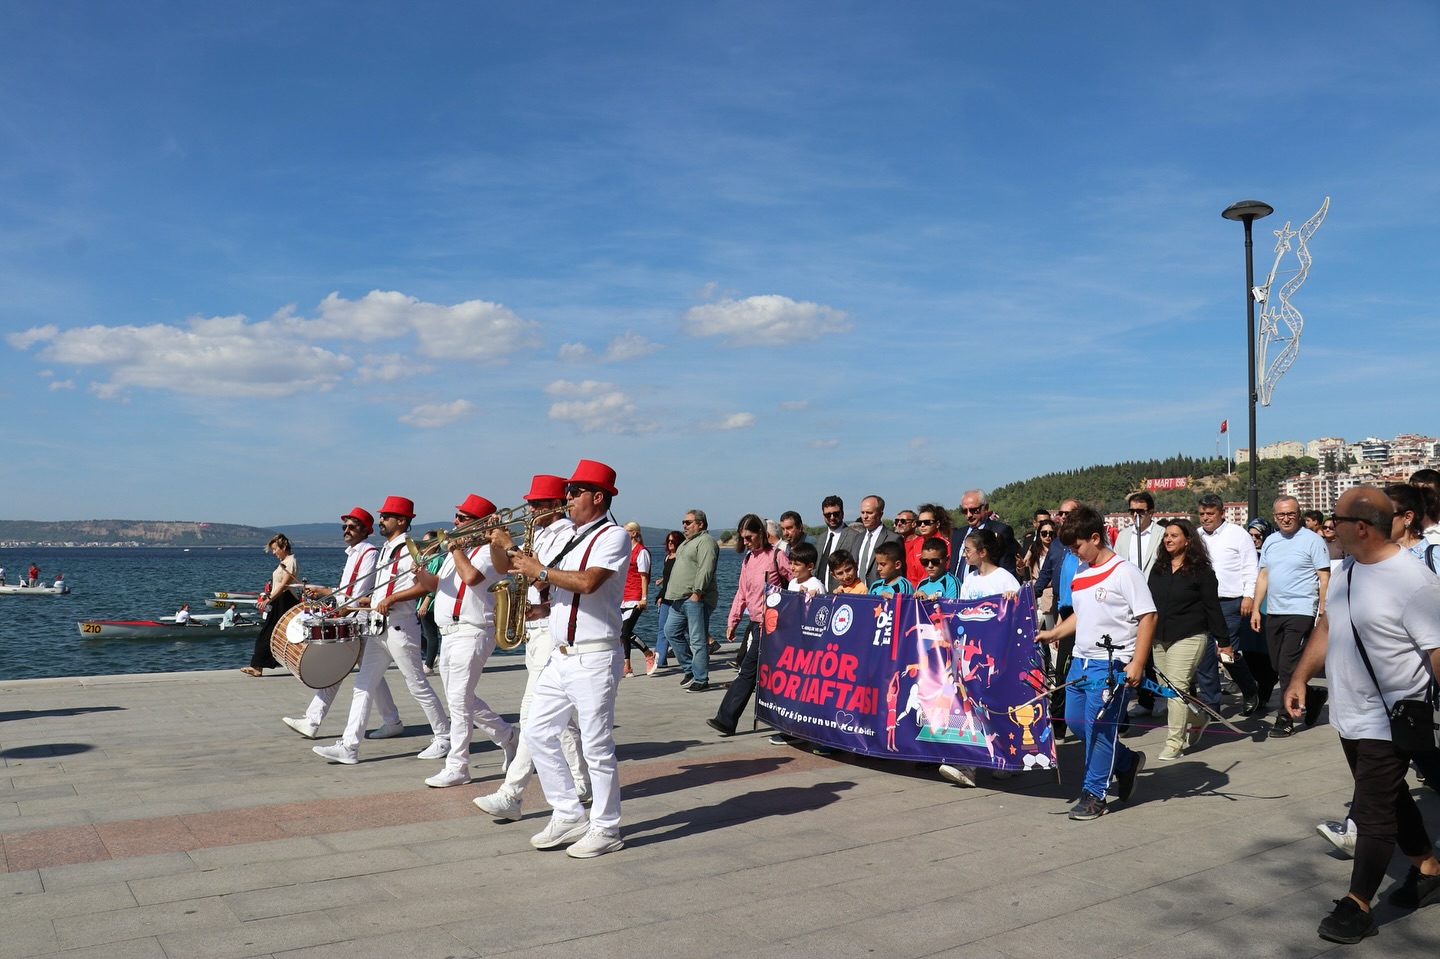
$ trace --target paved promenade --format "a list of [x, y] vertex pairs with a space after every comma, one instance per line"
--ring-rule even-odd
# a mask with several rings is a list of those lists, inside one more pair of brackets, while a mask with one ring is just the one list
[[[770, 746], [764, 732], [721, 739], [705, 725], [721, 693], [684, 694], [673, 672], [622, 681], [617, 728], [623, 786], [625, 850], [587, 862], [533, 850], [527, 842], [549, 815], [537, 785], [527, 795], [524, 821], [497, 825], [470, 804], [499, 781], [499, 752], [477, 743], [472, 785], [435, 791], [422, 784], [441, 764], [412, 758], [428, 742], [422, 716], [393, 669], [390, 675], [410, 736], [364, 744], [358, 766], [328, 765], [279, 720], [302, 711], [309, 692], [283, 672], [256, 680], [237, 671], [0, 682], [0, 958], [61, 955], [130, 959], [213, 957], [444, 959], [451, 957], [921, 957], [1201, 957], [1414, 956], [1431, 953], [1440, 937], [1440, 907], [1409, 914], [1379, 905], [1380, 935], [1352, 948], [1321, 942], [1314, 927], [1347, 885], [1349, 868], [1313, 830], [1315, 822], [1343, 814], [1349, 783], [1333, 730], [1326, 724], [1283, 741], [1207, 734], [1205, 747], [1177, 764], [1156, 764], [1163, 732], [1137, 728], [1126, 740], [1151, 756], [1132, 803], [1092, 823], [1070, 823], [1065, 814], [1079, 787], [1077, 746], [1061, 745], [1062, 786], [1041, 772], [962, 791], [912, 767]], [[481, 680], [480, 695], [513, 719], [525, 677], [519, 657], [497, 657]], [[322, 731], [322, 743], [338, 734], [349, 700], [348, 686]], [[1433, 828], [1440, 829], [1440, 803], [1426, 790], [1421, 803]], [[1382, 896], [1404, 872], [1397, 857]]]

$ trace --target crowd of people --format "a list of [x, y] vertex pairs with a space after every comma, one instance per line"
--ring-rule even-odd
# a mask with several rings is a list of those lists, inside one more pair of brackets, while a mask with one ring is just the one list
[[[1282, 694], [1264, 731], [1279, 740], [1317, 724], [1327, 704], [1357, 784], [1349, 819], [1321, 830], [1356, 860], [1350, 891], [1320, 927], [1322, 937], [1350, 942], [1374, 933], [1368, 910], [1395, 844], [1412, 859], [1412, 871], [1390, 900], [1415, 907], [1440, 899], [1440, 869], [1405, 781], [1410, 758], [1390, 749], [1384, 704], [1423, 696], [1440, 664], [1440, 579], [1433, 573], [1440, 536], [1440, 482], [1349, 490], [1330, 517], [1304, 514], [1290, 496], [1244, 528], [1227, 520], [1220, 497], [1204, 494], [1189, 517], [1156, 518], [1152, 495], [1138, 491], [1127, 501], [1132, 522], [1115, 537], [1099, 513], [1071, 498], [1035, 514], [1021, 537], [991, 511], [983, 489], [961, 496], [962, 525], [935, 502], [902, 511], [887, 525], [883, 497], [865, 496], [852, 525], [839, 495], [822, 499], [822, 530], [811, 538], [798, 511], [786, 510], [776, 522], [748, 512], [736, 523], [739, 581], [725, 615], [724, 640], [740, 644], [720, 662], [710, 630], [719, 601], [719, 545], [704, 510], [690, 509], [666, 539], [657, 577], [639, 525], [610, 520], [616, 473], [602, 464], [583, 459], [569, 479], [537, 474], [525, 499], [531, 510], [529, 545], [517, 545], [510, 524], [483, 522], [497, 512], [491, 501], [472, 493], [456, 508], [456, 527], [477, 533], [448, 541], [419, 565], [404, 547], [415, 504], [393, 495], [379, 509], [380, 547], [368, 543], [377, 521], [360, 506], [341, 517], [348, 558], [338, 586], [304, 588], [310, 600], [368, 609], [368, 624], [345, 731], [337, 742], [313, 750], [332, 763], [353, 765], [363, 741], [405, 732], [384, 677], [393, 660], [428, 721], [432, 739], [418, 758], [444, 762], [425, 784], [439, 789], [469, 782], [471, 728], [478, 728], [502, 750], [504, 782], [474, 804], [500, 821], [519, 820], [526, 785], [536, 774], [553, 812], [531, 844], [585, 859], [623, 849], [613, 727], [616, 693], [638, 650], [651, 677], [674, 657], [683, 691], [700, 694], [716, 687], [715, 668], [736, 668], [709, 725], [722, 736], [735, 735], [755, 693], [767, 593], [777, 589], [967, 599], [1032, 590], [1037, 600], [1037, 651], [1050, 678], [1050, 716], [1057, 742], [1072, 733], [1084, 758], [1084, 779], [1069, 818], [1092, 821], [1133, 796], [1147, 757], [1119, 739], [1129, 722], [1163, 711], [1168, 735], [1156, 762], [1176, 762], [1195, 749], [1210, 724], [1269, 713], [1276, 689]], [[476, 694], [477, 680], [496, 644], [495, 584], [509, 577], [527, 588], [526, 682], [518, 725], [509, 723]], [[417, 603], [426, 596], [438, 627], [443, 701], [426, 676]], [[283, 719], [298, 734], [314, 739], [341, 684], [317, 691], [303, 718]], [[962, 787], [976, 786], [974, 767], [945, 765], [939, 775]], [[1339, 642], [1329, 642], [1328, 614], [1344, 610]], [[275, 578], [296, 575], [285, 542]], [[653, 633], [642, 625], [654, 585], [657, 614]], [[1371, 657], [1362, 667], [1355, 652], [1362, 631]], [[381, 725], [367, 733], [372, 705], [379, 705]]]

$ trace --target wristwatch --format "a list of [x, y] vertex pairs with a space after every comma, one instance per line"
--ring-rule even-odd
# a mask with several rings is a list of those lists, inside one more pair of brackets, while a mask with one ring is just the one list
[[542, 567], [537, 575], [537, 579], [542, 582], [548, 582], [549, 578], [549, 567]]

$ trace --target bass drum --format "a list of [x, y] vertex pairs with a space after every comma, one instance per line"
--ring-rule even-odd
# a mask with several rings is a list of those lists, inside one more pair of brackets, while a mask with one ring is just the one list
[[354, 668], [360, 658], [364, 643], [352, 618], [328, 618], [314, 608], [301, 604], [289, 610], [278, 619], [270, 640], [271, 652], [275, 659], [287, 667], [305, 685], [314, 689], [324, 689], [340, 681]]

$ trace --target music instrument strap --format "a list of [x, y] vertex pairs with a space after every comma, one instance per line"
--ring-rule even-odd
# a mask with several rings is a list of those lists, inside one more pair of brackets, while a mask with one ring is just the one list
[[[589, 537], [589, 544], [583, 554], [577, 571], [585, 571], [589, 557], [601, 533], [615, 524], [606, 522], [596, 526]], [[582, 595], [576, 592], [572, 601], [570, 620], [568, 625], [566, 645], [572, 647], [575, 643], [575, 636], [578, 620], [578, 609]], [[550, 564], [552, 568], [572, 549], [580, 542], [582, 536], [578, 533], [555, 560]]]
[[[461, 580], [452, 612], [452, 622], [457, 623], [460, 621], [460, 614], [463, 598], [466, 592], [467, 584]], [[472, 561], [481, 548], [487, 547], [476, 547], [469, 553], [469, 557]], [[457, 570], [455, 576], [459, 575]]]

